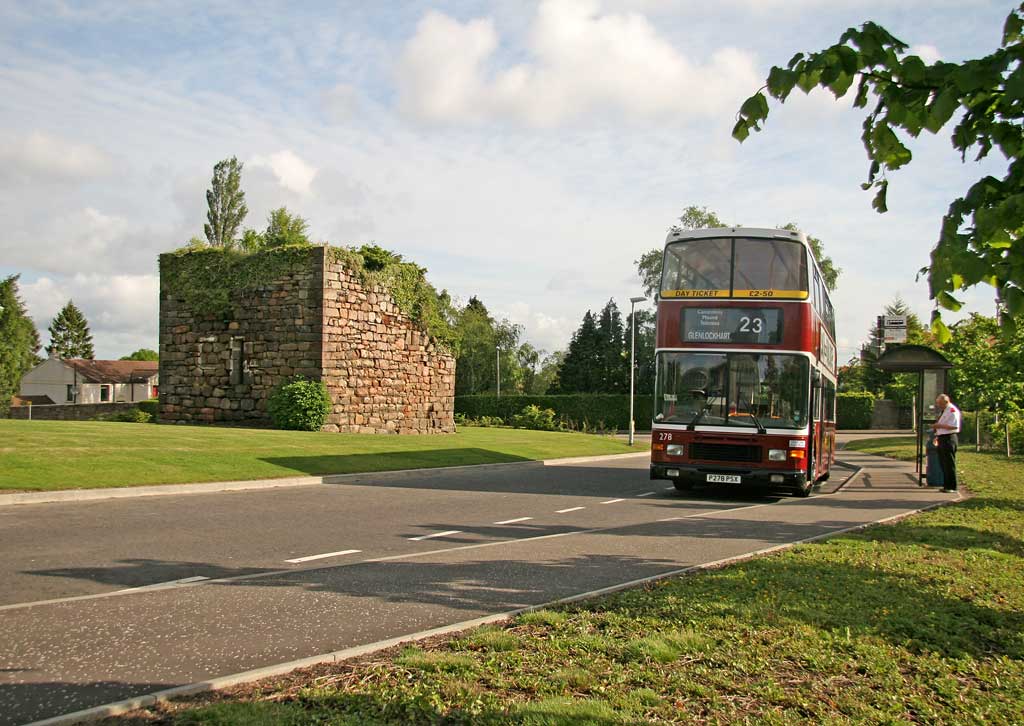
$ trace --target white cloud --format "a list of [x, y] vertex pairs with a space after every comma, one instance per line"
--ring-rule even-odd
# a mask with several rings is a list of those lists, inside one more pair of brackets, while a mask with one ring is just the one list
[[45, 276], [21, 285], [23, 299], [40, 332], [44, 345], [48, 344], [47, 329], [53, 318], [70, 299], [82, 310], [89, 323], [98, 358], [118, 358], [142, 346], [156, 348], [159, 299], [159, 279], [157, 275], [81, 274], [60, 278]]
[[927, 64], [933, 64], [942, 58], [940, 51], [934, 45], [926, 44], [912, 45], [909, 50], [909, 54], [918, 56]]
[[492, 118], [510, 117], [538, 127], [554, 126], [571, 119], [608, 111], [632, 119], [706, 116], [733, 109], [758, 83], [759, 76], [750, 52], [727, 46], [717, 49], [704, 64], [695, 63], [679, 52], [644, 16], [636, 13], [600, 13], [597, 2], [544, 0], [539, 7], [529, 41], [532, 60], [490, 73], [500, 41], [491, 19], [477, 19], [463, 23], [433, 10], [420, 20], [415, 34], [406, 44], [396, 71], [401, 105], [406, 112], [423, 119], [438, 122], [472, 122]]
[[38, 131], [34, 131], [24, 136], [10, 135], [5, 143], [0, 144], [0, 183], [21, 181], [27, 179], [40, 182], [59, 182], [76, 181], [103, 176], [111, 170], [112, 165], [110, 157], [104, 152], [90, 144], [78, 143]]
[[339, 124], [352, 119], [358, 110], [359, 106], [359, 92], [354, 86], [344, 83], [339, 83], [322, 94], [322, 102], [326, 116], [332, 123]]
[[300, 195], [307, 195], [318, 170], [314, 167], [308, 164], [295, 153], [287, 149], [273, 153], [268, 156], [254, 156], [251, 161], [252, 166], [269, 168], [274, 173], [282, 187]]

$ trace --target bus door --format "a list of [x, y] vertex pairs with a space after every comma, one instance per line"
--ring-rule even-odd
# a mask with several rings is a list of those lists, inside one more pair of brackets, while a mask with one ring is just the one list
[[823, 419], [823, 377], [817, 368], [811, 370], [811, 378], [809, 410], [810, 417], [809, 428], [809, 441], [808, 446], [811, 450], [807, 457], [807, 473], [808, 481], [813, 482], [824, 470], [824, 461], [822, 457], [827, 455], [824, 444], [825, 430]]

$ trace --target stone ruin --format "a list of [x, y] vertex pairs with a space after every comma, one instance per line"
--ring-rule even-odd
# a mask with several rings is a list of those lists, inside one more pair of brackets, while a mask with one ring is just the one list
[[268, 425], [267, 401], [272, 389], [296, 374], [326, 383], [333, 405], [323, 430], [336, 432], [421, 434], [453, 432], [455, 359], [400, 309], [391, 295], [378, 285], [369, 290], [329, 247], [315, 246], [294, 255], [297, 260], [271, 279], [232, 293], [227, 309], [215, 314], [199, 309], [183, 291], [174, 289], [174, 267], [184, 264], [184, 257], [174, 253], [162, 255], [159, 330], [160, 366], [160, 421], [180, 423], [235, 422]]

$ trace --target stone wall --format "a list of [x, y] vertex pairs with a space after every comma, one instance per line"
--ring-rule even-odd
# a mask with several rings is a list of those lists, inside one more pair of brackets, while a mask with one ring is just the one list
[[78, 421], [89, 420], [99, 416], [111, 416], [138, 408], [137, 403], [123, 402], [121, 403], [70, 404], [54, 404], [27, 406], [14, 406], [9, 409], [9, 418], [27, 420], [31, 409], [31, 420], [73, 420]]
[[[269, 423], [265, 405], [273, 388], [294, 375], [325, 381], [334, 403], [324, 430], [367, 433], [430, 433], [454, 431], [454, 358], [437, 348], [381, 289], [367, 290], [323, 247], [315, 247], [286, 272], [258, 288], [241, 292], [229, 311], [216, 316], [192, 310], [185, 297], [161, 285], [160, 314], [160, 419], [164, 422], [194, 422], [247, 421], [257, 424]], [[167, 254], [161, 258], [161, 271], [180, 259]]]
[[339, 263], [327, 258], [325, 262], [324, 280], [323, 377], [335, 405], [325, 428], [329, 430], [366, 433], [433, 433], [454, 431], [454, 358], [442, 350], [409, 318], [402, 313], [391, 297], [379, 288], [368, 290]]

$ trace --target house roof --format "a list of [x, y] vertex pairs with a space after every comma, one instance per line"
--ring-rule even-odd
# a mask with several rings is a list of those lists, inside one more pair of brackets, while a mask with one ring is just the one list
[[52, 405], [55, 403], [48, 395], [14, 395], [11, 399], [11, 406], [46, 405]]
[[64, 363], [77, 371], [79, 375], [87, 382], [96, 383], [142, 383], [147, 379], [157, 375], [159, 363], [154, 361], [91, 360], [87, 359], [63, 359]]

